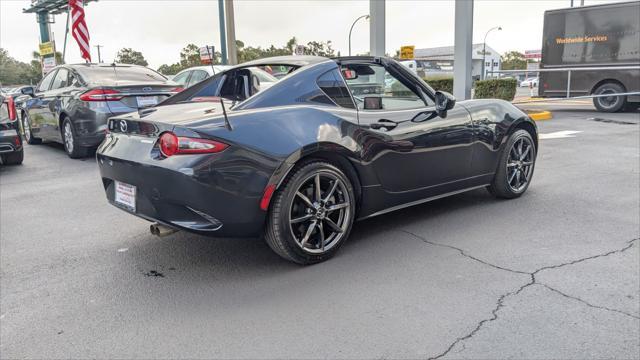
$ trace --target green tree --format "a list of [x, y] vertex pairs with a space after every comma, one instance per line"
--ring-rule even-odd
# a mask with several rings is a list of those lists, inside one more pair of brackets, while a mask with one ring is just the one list
[[329, 41], [323, 42], [314, 41], [308, 42], [305, 48], [305, 55], [311, 55], [327, 57], [331, 57], [335, 56], [335, 52], [332, 47], [332, 43], [329, 39]]
[[527, 65], [527, 61], [522, 53], [515, 51], [510, 51], [501, 56], [501, 66], [503, 70], [519, 70], [526, 69]]
[[202, 65], [200, 59], [199, 47], [193, 44], [189, 44], [183, 48], [180, 54], [180, 64], [183, 70], [190, 67], [198, 66]]
[[122, 48], [117, 54], [115, 61], [117, 63], [128, 64], [132, 64], [144, 66], [148, 66], [148, 63], [141, 52], [136, 51], [130, 48]]

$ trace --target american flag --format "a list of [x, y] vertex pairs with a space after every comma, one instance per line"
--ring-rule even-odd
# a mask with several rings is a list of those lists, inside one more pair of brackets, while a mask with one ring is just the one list
[[83, 4], [83, 0], [69, 0], [69, 7], [72, 20], [72, 35], [75, 39], [80, 47], [81, 55], [86, 61], [91, 62], [90, 46], [89, 44], [90, 36], [86, 25]]

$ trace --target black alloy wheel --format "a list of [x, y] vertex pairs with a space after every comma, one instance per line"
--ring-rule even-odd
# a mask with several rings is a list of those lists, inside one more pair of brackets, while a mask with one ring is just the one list
[[493, 181], [488, 190], [496, 196], [502, 198], [513, 198], [521, 196], [527, 189], [530, 184], [534, 171], [536, 156], [536, 149], [533, 140], [528, 132], [524, 130], [517, 130], [510, 137], [500, 158], [498, 168]]
[[273, 198], [265, 236], [267, 242], [274, 251], [285, 259], [301, 264], [313, 264], [327, 259], [333, 255], [348, 236], [352, 226], [355, 214], [355, 199], [353, 189], [349, 180], [339, 168], [326, 162], [314, 161], [300, 167], [291, 174]]

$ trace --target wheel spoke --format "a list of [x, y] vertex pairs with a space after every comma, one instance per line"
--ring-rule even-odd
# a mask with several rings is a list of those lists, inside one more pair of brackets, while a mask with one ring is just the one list
[[516, 162], [509, 162], [507, 165], [507, 167], [514, 167], [518, 165]]
[[325, 237], [324, 233], [323, 224], [321, 220], [318, 225], [319, 230], [320, 234], [320, 245], [321, 251], [323, 251], [324, 253], [325, 247]]
[[309, 208], [313, 208], [313, 204], [312, 203], [307, 196], [306, 196], [299, 191], [296, 192], [296, 196], [297, 196], [302, 199], [302, 200]]
[[321, 195], [320, 178], [320, 174], [316, 174], [315, 179], [315, 201], [320, 202], [322, 197]]
[[301, 242], [302, 249], [303, 248], [304, 248], [310, 237], [314, 229], [317, 224], [317, 220], [313, 220], [309, 226]]
[[331, 212], [337, 210], [348, 207], [350, 204], [347, 202], [346, 202], [339, 204], [335, 204], [327, 207], [327, 212]]
[[521, 171], [523, 179], [523, 180], [522, 184], [526, 184], [524, 183], [528, 182], [528, 178], [526, 173], [527, 172], [523, 170]]
[[336, 179], [333, 184], [331, 188], [326, 196], [323, 200], [325, 202], [327, 202], [331, 197], [335, 191], [337, 187], [339, 184], [339, 180]]
[[527, 146], [524, 151], [520, 156], [519, 160], [521, 161], [525, 159], [529, 152], [531, 148], [531, 146]]
[[520, 176], [521, 172], [522, 171], [518, 170], [516, 172], [516, 187], [519, 187], [521, 182], [521, 178]]
[[531, 161], [527, 162], [523, 162], [522, 165], [525, 166], [529, 166], [533, 164], [533, 162]]
[[344, 232], [343, 231], [333, 220], [327, 217], [324, 220], [330, 228], [332, 228], [333, 231], [340, 233]]
[[510, 184], [511, 184], [514, 178], [518, 171], [517, 169], [513, 171], [509, 177], [508, 182]]
[[297, 218], [291, 220], [291, 223], [298, 223], [306, 221], [312, 218], [314, 216], [310, 214], [307, 214], [301, 217]]

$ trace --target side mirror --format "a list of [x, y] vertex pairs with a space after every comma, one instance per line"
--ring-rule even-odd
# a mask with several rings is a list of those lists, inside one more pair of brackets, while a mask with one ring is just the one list
[[343, 78], [344, 76], [345, 80], [354, 80], [358, 78], [358, 75], [356, 71], [352, 69], [350, 69], [346, 68], [342, 70]]
[[435, 96], [435, 109], [439, 116], [443, 118], [447, 116], [447, 111], [453, 108], [455, 105], [456, 100], [454, 96], [447, 92], [441, 91], [436, 91]]
[[25, 95], [30, 95], [28, 96], [34, 97], [35, 96], [34, 89], [33, 87], [26, 87], [21, 89], [21, 93]]

